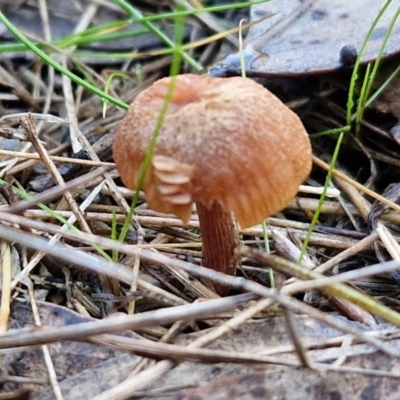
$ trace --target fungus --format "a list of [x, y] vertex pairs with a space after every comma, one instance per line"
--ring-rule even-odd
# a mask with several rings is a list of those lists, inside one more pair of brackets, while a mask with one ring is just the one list
[[[308, 136], [298, 116], [265, 88], [250, 79], [240, 77], [222, 78], [185, 74], [176, 77], [170, 102], [159, 134], [150, 166], [146, 174], [142, 187], [150, 207], [159, 212], [175, 214], [186, 224], [189, 220], [195, 202], [202, 236], [203, 265], [233, 275], [236, 265], [234, 250], [237, 243], [232, 215], [233, 213], [241, 228], [251, 227], [284, 208], [295, 196], [299, 186], [309, 174], [311, 167], [311, 148]], [[153, 134], [169, 87], [170, 78], [163, 78], [139, 94], [132, 103], [116, 134], [113, 148], [114, 158], [123, 183], [130, 189], [134, 189], [138, 181], [140, 169]], [[220, 287], [218, 293], [225, 293]]]

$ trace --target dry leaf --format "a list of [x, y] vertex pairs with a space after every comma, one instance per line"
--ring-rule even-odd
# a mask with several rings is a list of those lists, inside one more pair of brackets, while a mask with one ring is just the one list
[[[243, 52], [247, 76], [286, 75], [294, 75], [326, 72], [343, 67], [351, 67], [354, 62], [369, 29], [384, 3], [371, 0], [356, 0], [352, 1], [340, 0], [333, 2], [327, 2], [323, 0], [275, 0], [251, 6], [251, 21], [256, 21], [267, 15], [271, 16], [252, 26], [245, 41]], [[375, 29], [363, 57], [363, 62], [371, 61], [376, 58], [390, 22], [397, 8], [397, 3], [393, 2], [381, 19]], [[227, 74], [240, 74], [240, 55], [238, 53], [229, 56], [210, 70], [212, 75]], [[386, 56], [400, 51], [400, 22], [395, 25], [384, 52]]]

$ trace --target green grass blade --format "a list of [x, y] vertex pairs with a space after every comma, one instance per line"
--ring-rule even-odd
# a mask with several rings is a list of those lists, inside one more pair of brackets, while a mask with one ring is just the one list
[[[49, 216], [56, 220], [65, 225], [71, 230], [75, 232], [81, 232], [78, 228], [71, 223], [49, 207], [42, 203], [37, 203], [37, 206], [42, 210], [49, 214]], [[12, 185], [11, 189], [15, 195], [22, 199], [27, 200], [33, 199], [31, 196], [23, 190], [20, 189]], [[92, 247], [101, 255], [110, 262], [112, 260], [110, 256], [99, 246], [95, 244], [92, 244]], [[0, 180], [0, 185], [7, 185], [7, 182], [1, 179]]]
[[39, 57], [44, 61], [53, 67], [54, 69], [67, 76], [73, 81], [78, 84], [102, 98], [107, 100], [113, 104], [124, 109], [128, 109], [128, 105], [120, 100], [113, 97], [109, 95], [95, 86], [91, 85], [81, 78], [62, 66], [37, 46], [29, 40], [6, 18], [2, 12], [0, 12], [0, 20], [15, 37], [22, 42], [25, 46]]
[[333, 175], [333, 171], [336, 164], [340, 149], [344, 136], [344, 132], [341, 132], [338, 138], [332, 158], [330, 163], [330, 167], [327, 173], [323, 190], [319, 200], [318, 205], [314, 214], [312, 220], [302, 247], [300, 256], [297, 264], [301, 264], [303, 258], [307, 250], [310, 239], [313, 232], [317, 223], [322, 207], [326, 197], [326, 193], [330, 183]]
[[179, 74], [182, 57], [182, 53], [179, 49], [183, 42], [184, 30], [184, 17], [176, 19], [174, 24], [175, 30], [175, 43], [173, 56], [170, 69], [170, 75], [172, 78], [169, 83], [165, 99], [162, 106], [159, 117], [158, 117], [155, 129], [139, 173], [139, 178], [136, 187], [136, 191], [132, 201], [131, 207], [124, 224], [118, 240], [121, 242], [125, 239], [129, 229], [139, 197], [139, 192], [143, 185], [147, 171], [150, 165], [154, 152], [158, 137], [161, 131], [162, 125], [168, 110], [169, 105], [171, 102], [175, 84], [175, 77]]
[[385, 4], [380, 11], [369, 29], [365, 38], [363, 42], [355, 63], [352, 74], [349, 89], [348, 99], [347, 104], [346, 121], [346, 125], [351, 125], [353, 117], [352, 116], [354, 105], [354, 98], [355, 86], [358, 79], [359, 70], [362, 58], [365, 52], [368, 43], [380, 19], [385, 12], [389, 6], [392, 0], [387, 0]]

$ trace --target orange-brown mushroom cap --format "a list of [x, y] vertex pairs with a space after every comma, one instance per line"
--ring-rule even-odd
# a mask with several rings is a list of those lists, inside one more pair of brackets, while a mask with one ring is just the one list
[[[297, 193], [298, 187], [309, 174], [311, 167], [311, 148], [308, 136], [298, 116], [261, 85], [249, 79], [240, 77], [222, 78], [188, 74], [176, 76], [172, 98], [157, 141], [151, 166], [148, 171], [143, 186], [150, 207], [157, 211], [175, 214], [185, 222], [189, 219], [193, 201], [210, 207], [214, 201], [220, 203], [225, 210], [233, 212], [242, 228], [254, 225], [285, 207]], [[170, 78], [163, 78], [138, 95], [131, 105], [116, 134], [114, 145], [114, 158], [122, 180], [128, 188], [135, 189], [139, 176], [139, 172], [160, 114], [168, 89]]]

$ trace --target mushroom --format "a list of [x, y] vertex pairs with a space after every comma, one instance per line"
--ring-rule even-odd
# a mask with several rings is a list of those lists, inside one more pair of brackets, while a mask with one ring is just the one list
[[[250, 227], [284, 208], [295, 196], [299, 186], [309, 174], [311, 167], [311, 148], [309, 138], [298, 116], [265, 88], [250, 79], [240, 77], [218, 78], [202, 75], [184, 74], [176, 77], [170, 102], [158, 137], [151, 163], [146, 174], [142, 187], [150, 207], [159, 212], [175, 214], [186, 224], [189, 220], [195, 202], [202, 236], [203, 266], [234, 275], [236, 264], [234, 252], [237, 242], [232, 213], [242, 228]], [[129, 189], [134, 189], [138, 181], [140, 169], [153, 134], [168, 91], [171, 78], [164, 78], [157, 81], [135, 98], [116, 133], [113, 149], [114, 159], [123, 182]], [[222, 288], [217, 288], [220, 294], [226, 291]]]

